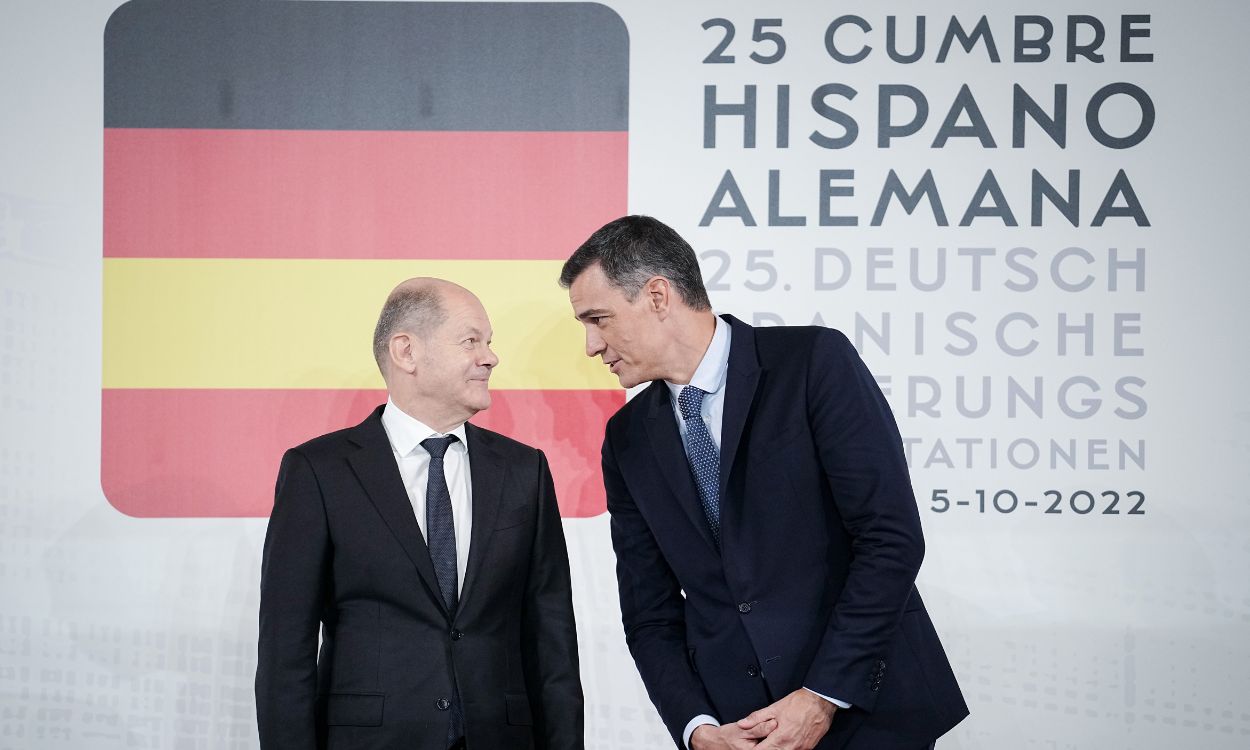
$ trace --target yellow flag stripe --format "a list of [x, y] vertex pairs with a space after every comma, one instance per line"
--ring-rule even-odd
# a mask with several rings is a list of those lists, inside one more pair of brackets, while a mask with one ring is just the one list
[[491, 382], [496, 389], [618, 389], [618, 382], [599, 361], [585, 358], [582, 328], [573, 318], [566, 294], [557, 284], [560, 261], [465, 261], [252, 259], [104, 259], [103, 382], [105, 388], [379, 388], [383, 385], [372, 356], [372, 332], [385, 296], [399, 281], [414, 276], [436, 276], [464, 285], [481, 298], [494, 327], [493, 348], [501, 359]]

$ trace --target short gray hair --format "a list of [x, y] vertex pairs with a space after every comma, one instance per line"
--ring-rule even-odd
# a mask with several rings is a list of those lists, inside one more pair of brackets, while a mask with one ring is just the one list
[[385, 302], [376, 325], [373, 338], [373, 353], [378, 366], [385, 378], [386, 372], [385, 364], [390, 340], [396, 333], [405, 332], [424, 338], [447, 319], [439, 292], [428, 286], [401, 287], [392, 292]]

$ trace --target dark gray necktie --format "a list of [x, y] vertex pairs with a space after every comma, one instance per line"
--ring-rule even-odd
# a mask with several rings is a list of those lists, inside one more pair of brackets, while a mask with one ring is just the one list
[[701, 502], [713, 538], [719, 548], [720, 519], [719, 508], [719, 452], [702, 418], [701, 405], [705, 392], [695, 386], [686, 386], [679, 393], [678, 402], [683, 420], [686, 426], [685, 448], [689, 464], [695, 479]]
[[453, 435], [442, 437], [431, 437], [422, 441], [421, 445], [430, 455], [426, 500], [426, 541], [441, 594], [449, 612], [455, 611], [458, 600], [457, 554], [454, 522], [450, 495], [445, 476], [444, 457], [451, 443], [458, 439]]
[[[442, 437], [432, 437], [422, 441], [421, 445], [430, 455], [426, 499], [426, 540], [438, 584], [449, 613], [454, 617], [458, 601], [458, 581], [455, 530], [450, 494], [445, 475], [444, 458], [449, 446], [458, 439], [453, 435]], [[452, 685], [453, 695], [451, 700], [448, 732], [448, 747], [464, 736], [462, 706], [453, 674]]]

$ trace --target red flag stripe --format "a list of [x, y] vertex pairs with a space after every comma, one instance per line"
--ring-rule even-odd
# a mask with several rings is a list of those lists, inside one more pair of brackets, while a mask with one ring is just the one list
[[[103, 396], [102, 488], [110, 503], [125, 514], [140, 517], [267, 517], [272, 507], [274, 480], [284, 450], [333, 428], [355, 425], [387, 398], [382, 390], [104, 389]], [[562, 517], [592, 517], [606, 511], [600, 467], [600, 449], [605, 421], [625, 402], [624, 391], [572, 391], [510, 390], [492, 392], [492, 406], [471, 421], [542, 449], [550, 461]]]
[[618, 216], [627, 202], [627, 132], [442, 132], [149, 129], [107, 128], [105, 132], [104, 250], [107, 257], [564, 259], [597, 227]]

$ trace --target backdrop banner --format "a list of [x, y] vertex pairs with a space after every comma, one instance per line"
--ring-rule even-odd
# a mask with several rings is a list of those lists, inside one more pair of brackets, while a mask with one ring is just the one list
[[604, 421], [630, 397], [586, 348], [558, 278], [561, 263], [597, 226], [626, 213], [651, 214], [676, 228], [696, 248], [714, 308], [758, 325], [824, 325], [844, 331], [865, 359], [898, 418], [928, 547], [919, 582], [973, 714], [939, 743], [942, 749], [1247, 747], [1250, 743], [1250, 555], [1248, 350], [1244, 195], [1250, 155], [1238, 133], [1250, 114], [1243, 89], [1250, 5], [1227, 0], [1180, 4], [1159, 0], [867, 2], [391, 2], [218, 0], [43, 3], [20, 0], [0, 10], [0, 726], [0, 748], [256, 748], [254, 695], [260, 551], [283, 449], [359, 421], [386, 397], [371, 354], [371, 331], [387, 290], [411, 275], [448, 277], [479, 294], [495, 326], [494, 405], [472, 421], [542, 448], [550, 459], [571, 557], [590, 749], [639, 750], [671, 746], [624, 647], [599, 459]]

